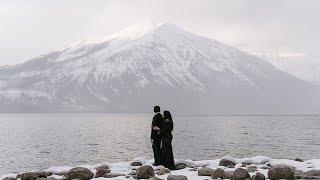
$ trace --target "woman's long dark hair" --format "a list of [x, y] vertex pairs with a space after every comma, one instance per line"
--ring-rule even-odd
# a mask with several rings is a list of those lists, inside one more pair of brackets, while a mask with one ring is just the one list
[[163, 114], [164, 120], [168, 119], [172, 125], [173, 128], [173, 122], [172, 117], [170, 111], [167, 111], [167, 110], [163, 112]]

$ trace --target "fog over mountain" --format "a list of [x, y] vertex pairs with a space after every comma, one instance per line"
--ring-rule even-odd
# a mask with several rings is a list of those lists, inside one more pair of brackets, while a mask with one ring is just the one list
[[260, 53], [262, 54], [259, 54], [262, 59], [270, 63], [279, 69], [288, 73], [302, 80], [303, 80], [307, 81], [316, 85], [320, 85], [320, 63], [319, 61], [316, 57], [308, 56], [284, 57], [279, 57], [276, 55], [269, 53], [271, 54], [266, 54]]
[[118, 33], [96, 40], [81, 41], [18, 65], [0, 67], [0, 112], [151, 112], [153, 105], [157, 104], [179, 113], [310, 113], [319, 112], [320, 98], [318, 87], [296, 78], [278, 69], [272, 65], [254, 56], [212, 39], [196, 35], [188, 32], [175, 25], [167, 23], [163, 24], [146, 23], [128, 28]]

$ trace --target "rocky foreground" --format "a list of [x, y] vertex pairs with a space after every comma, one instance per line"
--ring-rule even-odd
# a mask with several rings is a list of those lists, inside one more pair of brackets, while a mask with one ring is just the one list
[[224, 157], [221, 159], [200, 161], [184, 160], [176, 160], [177, 164], [176, 163], [177, 170], [170, 170], [162, 166], [152, 166], [152, 160], [147, 161], [142, 158], [135, 159], [131, 162], [105, 163], [94, 165], [84, 165], [76, 167], [71, 167], [67, 166], [61, 167], [54, 167], [40, 171], [25, 172], [16, 174], [10, 174], [1, 176], [0, 180], [14, 180], [18, 179], [25, 180], [43, 180], [48, 179], [52, 180], [57, 179], [80, 179], [84, 180], [95, 179], [149, 179], [156, 180], [160, 179], [175, 180], [185, 180], [189, 179], [194, 180], [222, 179], [243, 180], [251, 179], [254, 180], [260, 180], [269, 179], [273, 180], [286, 179], [320, 179], [320, 159], [316, 159], [305, 161], [298, 159], [293, 160], [281, 159], [273, 159], [262, 156], [257, 156], [250, 158], [236, 159], [229, 157]]

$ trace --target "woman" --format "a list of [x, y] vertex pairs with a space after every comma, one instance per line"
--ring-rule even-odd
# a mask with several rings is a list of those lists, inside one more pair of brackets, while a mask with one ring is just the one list
[[175, 169], [174, 159], [173, 155], [172, 146], [172, 141], [173, 137], [172, 134], [173, 126], [173, 122], [171, 114], [169, 111], [164, 111], [163, 114], [163, 126], [160, 130], [160, 132], [162, 140], [162, 150], [161, 148], [162, 154], [162, 162], [165, 167], [170, 169], [173, 170]]

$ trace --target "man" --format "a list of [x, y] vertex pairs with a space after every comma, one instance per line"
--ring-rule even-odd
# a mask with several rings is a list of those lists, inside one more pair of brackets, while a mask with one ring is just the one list
[[153, 118], [151, 129], [151, 141], [154, 154], [154, 158], [155, 160], [154, 165], [161, 165], [161, 139], [160, 130], [162, 126], [162, 116], [160, 112], [160, 108], [159, 106], [155, 106], [154, 108], [154, 112], [155, 114]]

